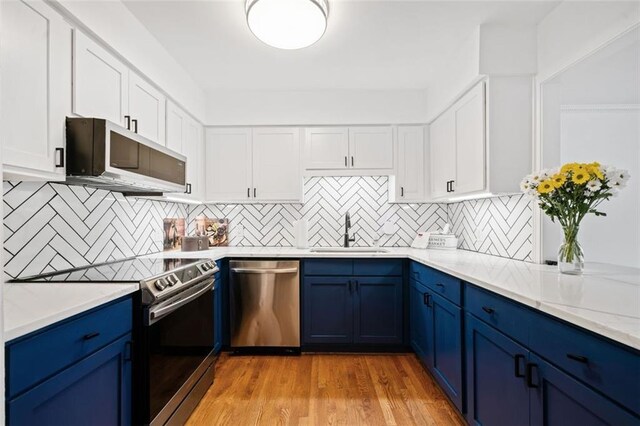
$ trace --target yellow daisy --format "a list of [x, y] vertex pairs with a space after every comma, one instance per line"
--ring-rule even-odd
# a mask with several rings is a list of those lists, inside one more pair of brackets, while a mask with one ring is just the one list
[[567, 163], [562, 166], [560, 171], [565, 174], [574, 170], [578, 165], [578, 163]]
[[537, 189], [540, 194], [546, 194], [551, 192], [555, 190], [555, 188], [553, 180], [549, 179], [543, 181], [538, 185]]
[[600, 163], [594, 162], [586, 165], [586, 169], [588, 173], [595, 176], [599, 179], [604, 179], [604, 175], [600, 167]]
[[572, 181], [576, 184], [583, 184], [589, 181], [590, 179], [590, 174], [585, 170], [574, 170], [571, 177]]
[[550, 178], [555, 188], [559, 188], [560, 187], [566, 182], [567, 178], [565, 173], [559, 173], [554, 175]]

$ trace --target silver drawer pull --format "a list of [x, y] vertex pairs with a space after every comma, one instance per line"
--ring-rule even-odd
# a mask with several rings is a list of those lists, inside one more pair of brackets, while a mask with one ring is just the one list
[[259, 274], [285, 274], [296, 273], [299, 269], [295, 268], [277, 268], [273, 269], [269, 268], [232, 268], [231, 271], [236, 273]]

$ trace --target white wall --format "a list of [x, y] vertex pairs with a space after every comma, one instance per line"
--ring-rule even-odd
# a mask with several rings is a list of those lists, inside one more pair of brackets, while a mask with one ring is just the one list
[[246, 125], [363, 124], [424, 123], [426, 116], [426, 92], [421, 90], [324, 90], [324, 91], [219, 91], [207, 93], [207, 104], [206, 125]]
[[165, 91], [197, 119], [203, 121], [205, 110], [205, 100], [203, 91], [192, 78], [120, 1], [86, 1], [58, 0], [57, 5], [66, 13], [81, 22], [140, 71]]
[[440, 67], [437, 76], [427, 88], [427, 109], [426, 114], [427, 121], [431, 121], [447, 107], [451, 104], [454, 99], [464, 90], [470, 86], [479, 76], [480, 50], [480, 28], [478, 27], [471, 33], [463, 44], [451, 54], [450, 58], [442, 64], [434, 64], [434, 67]]
[[589, 54], [616, 36], [640, 22], [640, 2], [628, 1], [624, 2], [610, 1], [597, 2], [585, 1], [566, 1], [561, 3], [538, 24], [538, 78], [543, 81]]

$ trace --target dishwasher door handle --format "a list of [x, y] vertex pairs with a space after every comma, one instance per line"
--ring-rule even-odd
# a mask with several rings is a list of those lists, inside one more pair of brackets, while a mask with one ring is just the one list
[[294, 268], [231, 268], [231, 271], [235, 273], [256, 274], [289, 274], [298, 272], [298, 268], [292, 267]]

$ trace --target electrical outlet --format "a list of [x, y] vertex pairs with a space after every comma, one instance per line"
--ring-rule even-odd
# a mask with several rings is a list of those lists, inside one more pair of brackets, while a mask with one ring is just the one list
[[486, 239], [488, 233], [487, 232], [485, 229], [476, 229], [475, 234], [475, 242], [478, 243], [479, 243]]
[[241, 225], [237, 225], [235, 229], [236, 229], [236, 233], [238, 238], [240, 239], [244, 238], [244, 227]]

